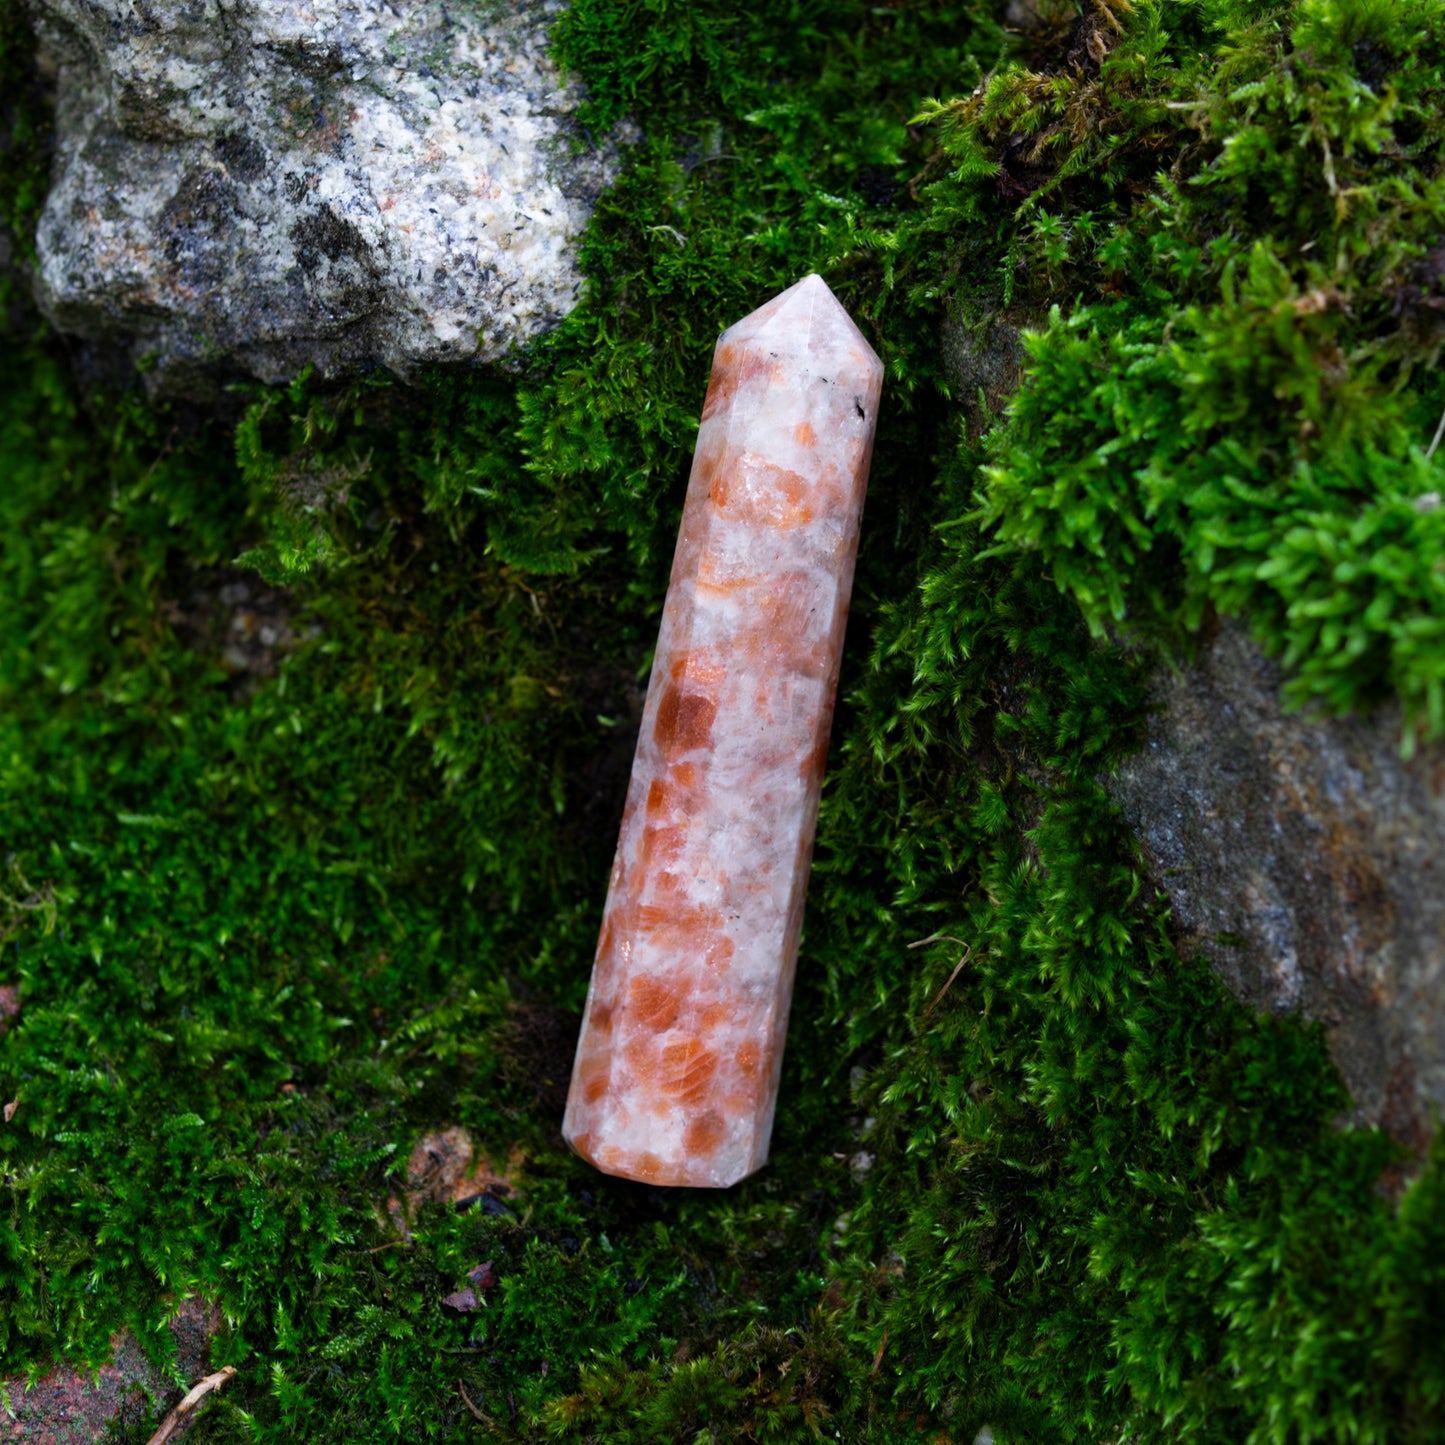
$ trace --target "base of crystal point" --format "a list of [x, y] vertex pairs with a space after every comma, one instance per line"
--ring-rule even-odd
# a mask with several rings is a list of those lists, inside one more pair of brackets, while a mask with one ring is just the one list
[[810, 275], [722, 334], [715, 353], [564, 1121], [564, 1135], [575, 1151], [605, 1172], [654, 1184], [725, 1187], [756, 1171], [767, 1159], [860, 521], [882, 380], [883, 365], [821, 278]]

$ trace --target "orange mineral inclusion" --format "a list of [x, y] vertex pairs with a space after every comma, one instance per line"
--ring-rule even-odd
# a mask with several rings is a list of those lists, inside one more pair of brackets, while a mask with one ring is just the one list
[[715, 353], [564, 1121], [572, 1149], [606, 1172], [656, 1184], [725, 1187], [757, 1170], [767, 1158], [823, 772], [883, 370], [883, 365], [821, 278], [811, 274], [722, 334]]

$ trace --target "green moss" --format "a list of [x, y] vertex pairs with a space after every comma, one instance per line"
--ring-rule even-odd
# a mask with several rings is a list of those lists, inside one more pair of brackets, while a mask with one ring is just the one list
[[[1432, 372], [1443, 341], [1445, 177], [1439, 170], [1445, 11], [1435, 2], [1386, 7], [1369, 0], [1338, 0], [1282, 10], [1251, 5], [1096, 7], [1093, 70], [1046, 76], [1006, 67], [971, 99], [930, 107], [956, 171], [934, 187], [938, 215], [995, 227], [1021, 301], [1057, 307], [1029, 346], [1030, 378], [992, 439], [977, 514], [1006, 552], [1036, 551], [1096, 631], [1120, 623], [1179, 641], [1209, 606], [1249, 618], [1258, 636], [1293, 669], [1289, 697], [1344, 713], [1395, 695], [1405, 704], [1407, 744], [1445, 732], [1445, 579], [1432, 561], [1440, 549], [1439, 468], [1427, 454], [1444, 395]], [[1001, 165], [1024, 203], [1000, 207], [993, 175]], [[1200, 48], [1201, 15], [1212, 18], [1213, 44]]]
[[[931, 1015], [928, 1007], [962, 950], [940, 941], [910, 980], [896, 941], [878, 995], [905, 993], [909, 1005], [863, 1091], [877, 1122], [875, 1175], [850, 1233], [859, 1318], [888, 1329], [887, 1351], [905, 1399], [925, 1398], [963, 1438], [986, 1422], [1010, 1438], [1392, 1439], [1439, 1428], [1437, 1388], [1419, 1353], [1398, 1356], [1386, 1338], [1423, 1350], [1430, 1286], [1418, 1279], [1406, 1304], [1396, 1269], [1402, 1246], [1428, 1274], [1440, 1243], [1404, 1246], [1403, 1219], [1376, 1189], [1394, 1148], [1378, 1133], [1336, 1131], [1331, 1116], [1345, 1104], [1318, 1035], [1244, 1014], [1202, 969], [1181, 962], [1096, 774], [1128, 739], [1108, 722], [1138, 717], [1137, 673], [1079, 631], [1036, 566], [978, 557], [976, 534], [960, 526], [914, 602], [894, 616], [867, 696], [892, 702], [894, 726], [872, 736], [873, 755], [909, 802], [908, 826], [890, 859], [894, 890], [915, 920], [903, 938], [943, 932], [971, 944], [971, 958]], [[839, 814], [847, 795], [832, 794], [830, 847], [847, 848]]]
[[[1317, 1031], [1248, 1014], [1171, 946], [1164, 909], [1098, 779], [1140, 740], [1153, 649], [1186, 647], [1203, 608], [1244, 611], [1296, 668], [1296, 695], [1344, 708], [1398, 694], [1423, 731], [1438, 727], [1439, 618], [1433, 429], [1441, 6], [1351, 3], [1102, 5], [1007, 41], [993, 5], [579, 1], [557, 28], [558, 57], [590, 84], [589, 125], [635, 115], [644, 135], [586, 235], [587, 298], [516, 372], [257, 390], [236, 427], [85, 394], [27, 323], [0, 360], [0, 979], [21, 983], [24, 1017], [0, 1043], [0, 1094], [20, 1104], [0, 1138], [0, 1359], [8, 1370], [99, 1358], [124, 1323], [149, 1343], [179, 1293], [216, 1296], [228, 1320], [213, 1353], [242, 1374], [191, 1431], [194, 1439], [967, 1440], [986, 1423], [1003, 1439], [1428, 1440], [1444, 1432], [1442, 1157], [1396, 1198], [1394, 1144], [1332, 1123], [1345, 1101]], [[651, 1190], [598, 1176], [561, 1147], [556, 1099], [581, 1001], [710, 350], [718, 330], [807, 269], [822, 270], [890, 364], [772, 1163], [728, 1194]], [[529, 1162], [505, 1211], [423, 1208], [404, 1246], [385, 1215], [417, 1136], [451, 1122]], [[1023, 388], [996, 428], [962, 404], [939, 332], [1035, 319]], [[485, 1259], [499, 1275], [482, 1311], [456, 1318], [440, 1304]], [[234, 651], [259, 592], [294, 646]]]
[[45, 90], [35, 72], [35, 43], [19, 0], [5, 0], [0, 7], [0, 226], [10, 246], [26, 254], [33, 250], [32, 233], [44, 197], [48, 161], [50, 118]]

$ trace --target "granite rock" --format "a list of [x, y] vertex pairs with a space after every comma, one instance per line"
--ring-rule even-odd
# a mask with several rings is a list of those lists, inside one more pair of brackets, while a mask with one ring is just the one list
[[581, 284], [574, 247], [596, 197], [618, 169], [616, 143], [596, 144], [576, 122], [579, 91], [563, 83], [545, 49], [562, 0], [388, 3], [383, 0], [33, 0], [43, 53], [57, 80], [56, 149], [51, 188], [38, 228], [37, 297], [44, 311], [62, 331], [114, 346], [145, 366], [153, 391], [204, 396], [238, 375], [283, 382], [311, 365], [325, 376], [382, 365], [400, 373], [425, 362], [498, 359], [555, 323], [576, 302]]
[[1105, 783], [1137, 832], [1157, 882], [1169, 896], [1181, 944], [1204, 955], [1240, 1000], [1259, 1009], [1319, 1020], [1354, 1103], [1354, 1123], [1381, 1125], [1415, 1151], [1423, 1148], [1445, 1099], [1445, 749], [1431, 745], [1402, 760], [1400, 713], [1387, 707], [1367, 719], [1320, 719], [1284, 710], [1280, 700], [1282, 675], [1237, 622], [1226, 622], [1192, 667], [1157, 675], [1158, 703], [1146, 747]]

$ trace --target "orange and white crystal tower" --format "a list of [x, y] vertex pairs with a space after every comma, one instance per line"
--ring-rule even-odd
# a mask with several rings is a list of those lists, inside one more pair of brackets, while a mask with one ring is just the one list
[[820, 276], [810, 275], [723, 333], [716, 347], [566, 1110], [563, 1133], [574, 1150], [606, 1172], [658, 1184], [725, 1187], [760, 1168], [768, 1154], [802, 916], [883, 370], [878, 358]]

